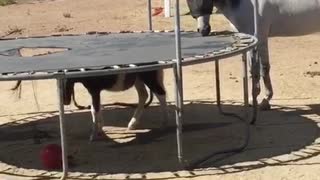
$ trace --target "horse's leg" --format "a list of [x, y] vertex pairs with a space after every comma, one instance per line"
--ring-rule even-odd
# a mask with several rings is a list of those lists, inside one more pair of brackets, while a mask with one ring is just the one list
[[198, 25], [198, 32], [200, 32], [203, 36], [207, 36], [211, 32], [211, 28], [209, 23], [210, 17], [211, 13], [212, 15], [213, 7], [213, 0], [187, 0], [187, 4], [189, 8], [191, 14], [193, 18], [197, 19]]
[[260, 106], [259, 105], [260, 110], [270, 110], [271, 108], [269, 101], [271, 100], [273, 95], [273, 91], [272, 84], [270, 76], [270, 66], [269, 57], [268, 44], [268, 40], [266, 37], [265, 40], [261, 40], [259, 45], [258, 48], [259, 57], [261, 61], [261, 75], [263, 78], [264, 85], [265, 91], [265, 96], [263, 100], [261, 101]]
[[160, 126], [165, 127], [168, 125], [169, 116], [168, 115], [168, 111], [166, 98], [166, 94], [164, 92], [163, 94], [159, 93], [155, 93], [156, 96], [160, 103], [160, 105], [162, 113], [162, 125]]
[[92, 131], [90, 136], [90, 140], [92, 141], [100, 139], [102, 136], [103, 131], [102, 128], [102, 123], [103, 119], [102, 112], [101, 113], [102, 108], [100, 102], [100, 91], [91, 91], [89, 92], [92, 98], [92, 100], [91, 111], [93, 124], [92, 125]]
[[252, 104], [254, 107], [252, 117], [251, 124], [254, 124], [257, 119], [257, 109], [258, 105], [257, 98], [260, 93], [261, 90], [260, 85], [260, 64], [257, 54], [258, 51], [254, 49], [250, 55], [251, 64], [250, 73], [251, 71], [252, 81]]
[[138, 77], [135, 83], [135, 87], [137, 91], [139, 100], [138, 105], [135, 111], [133, 116], [130, 121], [128, 125], [128, 130], [130, 130], [135, 129], [137, 125], [139, 122], [141, 116], [144, 109], [144, 105], [148, 97], [148, 94], [144, 84]]

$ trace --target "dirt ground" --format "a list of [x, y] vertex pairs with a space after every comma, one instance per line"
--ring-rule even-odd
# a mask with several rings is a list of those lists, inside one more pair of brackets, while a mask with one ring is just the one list
[[[245, 151], [222, 158], [218, 156], [194, 170], [181, 170], [176, 159], [176, 149], [173, 106], [170, 110], [170, 126], [165, 132], [156, 129], [161, 118], [157, 102], [143, 114], [143, 123], [138, 131], [126, 132], [125, 128], [133, 109], [128, 108], [108, 107], [104, 110], [105, 128], [108, 135], [105, 141], [89, 143], [88, 139], [90, 131], [90, 112], [86, 110], [80, 111], [67, 106], [69, 151], [72, 156], [71, 173], [72, 179], [208, 179], [242, 179], [294, 179], [315, 180], [319, 179], [320, 165], [320, 96], [319, 92], [320, 84], [319, 70], [320, 66], [320, 33], [306, 36], [270, 38], [271, 73], [275, 94], [272, 103], [272, 111], [260, 112], [258, 124], [250, 127], [251, 138]], [[59, 171], [47, 171], [41, 167], [39, 152], [46, 143], [59, 143], [58, 119], [55, 82], [51, 81], [23, 82], [22, 98], [18, 100], [17, 95], [8, 90], [13, 86], [14, 82], [1, 82], [0, 91], [0, 179], [42, 179], [55, 178], [61, 175]], [[91, 31], [147, 30], [146, 0], [126, 0], [46, 0], [30, 1], [32, 0], [0, 8], [0, 37], [11, 37], [45, 35], [60, 33], [83, 33]], [[213, 63], [184, 67], [185, 118], [184, 141], [185, 154], [188, 160], [215, 151], [241, 145], [245, 138], [245, 130], [237, 118], [223, 116], [218, 113], [215, 104], [214, 68]], [[240, 57], [232, 57], [221, 62], [222, 93], [225, 110], [239, 113], [245, 117], [242, 105], [242, 69]], [[122, 102], [136, 102], [137, 95], [133, 89], [128, 91], [117, 93], [103, 92], [103, 103]], [[161, 14], [153, 19], [155, 29], [173, 29], [173, 18], [165, 18]], [[172, 70], [165, 70], [165, 84], [168, 94], [168, 102], [174, 101]], [[213, 15], [212, 22], [214, 30], [225, 30], [229, 28], [227, 21], [220, 15]], [[77, 98], [81, 104], [89, 104], [89, 96], [81, 85], [76, 86]], [[195, 21], [189, 16], [181, 16], [181, 26], [187, 30], [195, 30]], [[34, 137], [35, 130], [41, 130], [50, 136]], [[153, 7], [163, 6], [161, 0], [153, 0]], [[184, 1], [182, 2], [181, 13], [188, 12]], [[38, 107], [34, 97], [33, 91], [37, 91]]]

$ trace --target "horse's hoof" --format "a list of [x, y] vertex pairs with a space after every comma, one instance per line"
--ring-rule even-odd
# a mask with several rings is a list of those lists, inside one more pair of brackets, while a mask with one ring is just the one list
[[202, 36], [208, 36], [210, 34], [211, 30], [211, 26], [209, 25], [205, 25], [202, 29], [198, 29], [198, 32], [200, 32]]
[[271, 110], [271, 106], [268, 100], [264, 99], [263, 99], [260, 104], [259, 107], [260, 110], [263, 111]]

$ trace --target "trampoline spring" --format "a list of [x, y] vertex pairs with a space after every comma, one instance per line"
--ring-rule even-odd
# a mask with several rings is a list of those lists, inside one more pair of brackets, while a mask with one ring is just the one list
[[143, 33], [145, 31], [138, 30], [136, 30], [132, 32], [136, 33]]
[[62, 34], [62, 36], [80, 36], [82, 34], [72, 34], [68, 33], [70, 34]]
[[110, 32], [98, 32], [99, 35], [105, 35], [112, 34]]
[[224, 50], [217, 50], [219, 51], [215, 51], [216, 56], [218, 54], [223, 54], [224, 52]]
[[123, 30], [119, 31], [119, 33], [133, 33], [133, 31], [126, 30]]
[[188, 57], [183, 60], [188, 61], [196, 60], [196, 58], [192, 57]]
[[112, 66], [113, 69], [120, 69], [121, 67], [117, 65]]
[[44, 38], [48, 36], [46, 36], [33, 36], [30, 38]]
[[222, 49], [218, 51], [222, 53], [224, 53], [229, 51], [226, 49]]
[[203, 58], [207, 56], [205, 55], [196, 55], [193, 57], [198, 58]]
[[90, 35], [98, 34], [98, 32], [96, 31], [90, 31], [85, 34]]
[[231, 51], [238, 50], [239, 48], [240, 47], [236, 46], [233, 44], [231, 48], [232, 48]]
[[62, 34], [54, 33], [54, 34], [49, 35], [53, 37], [57, 37], [64, 36]]
[[154, 30], [155, 33], [159, 33], [164, 31], [163, 30]]
[[158, 61], [159, 64], [166, 64], [166, 62], [164, 61]]
[[129, 64], [129, 67], [137, 67], [137, 65], [133, 64]]
[[208, 52], [206, 55], [206, 57], [214, 57], [214, 53], [212, 52]]
[[242, 33], [238, 33], [234, 34], [238, 36], [236, 37], [243, 38], [247, 38], [245, 39], [252, 38], [246, 34]]
[[253, 39], [249, 39], [248, 38], [244, 39], [241, 39], [241, 43], [244, 43], [249, 44], [253, 42]]
[[240, 44], [235, 44], [235, 46], [239, 48], [246, 47], [248, 46], [248, 44], [238, 43]]

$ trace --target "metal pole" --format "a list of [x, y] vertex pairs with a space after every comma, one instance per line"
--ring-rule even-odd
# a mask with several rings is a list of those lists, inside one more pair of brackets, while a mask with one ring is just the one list
[[148, 0], [148, 20], [149, 30], [151, 31], [153, 29], [152, 24], [152, 11], [151, 13], [152, 9], [151, 0]]
[[220, 113], [222, 112], [221, 105], [221, 99], [220, 78], [219, 62], [218, 58], [216, 61], [215, 59], [215, 71], [216, 87], [216, 97], [218, 109]]
[[[213, 156], [221, 154], [233, 153], [232, 155], [241, 151], [245, 148], [247, 147], [249, 141], [250, 133], [249, 126], [246, 120], [234, 113], [226, 112], [224, 112], [221, 106], [221, 98], [220, 79], [219, 59], [216, 59], [215, 62], [216, 88], [216, 92], [217, 104], [219, 111], [222, 115], [229, 116], [235, 118], [237, 118], [244, 124], [245, 128], [245, 132], [244, 143], [239, 147], [222, 150], [210, 153], [205, 156], [195, 160], [189, 163], [189, 168], [193, 168], [205, 163], [209, 161]], [[215, 161], [210, 161], [210, 163], [212, 163], [223, 159], [224, 158], [228, 157], [229, 156], [225, 156], [220, 159], [216, 159]], [[247, 98], [248, 96], [248, 89], [244, 92], [247, 92]], [[245, 82], [246, 86], [248, 81]]]
[[68, 172], [68, 165], [67, 152], [67, 148], [65, 132], [65, 121], [64, 123], [65, 117], [64, 111], [63, 98], [64, 88], [63, 79], [57, 79], [57, 89], [59, 100], [58, 102], [59, 106], [59, 113], [60, 131], [61, 141], [62, 153], [62, 157], [63, 173], [62, 177], [59, 179], [63, 180], [67, 178]]
[[258, 6], [257, 8], [258, 3], [257, 0], [254, 0], [254, 5], [253, 3], [254, 8], [253, 6], [254, 10], [254, 35], [257, 39], [258, 37]]
[[171, 17], [171, 0], [164, 0], [164, 5], [165, 13], [165, 17]]
[[181, 58], [181, 44], [180, 23], [180, 19], [179, 4], [179, 0], [175, 0], [175, 34], [176, 54], [176, 66], [174, 67], [174, 71], [176, 87], [175, 89], [176, 91], [176, 122], [177, 130], [176, 128], [177, 142], [178, 158], [180, 163], [184, 163], [183, 157], [182, 136], [182, 123], [183, 103], [183, 86]]

